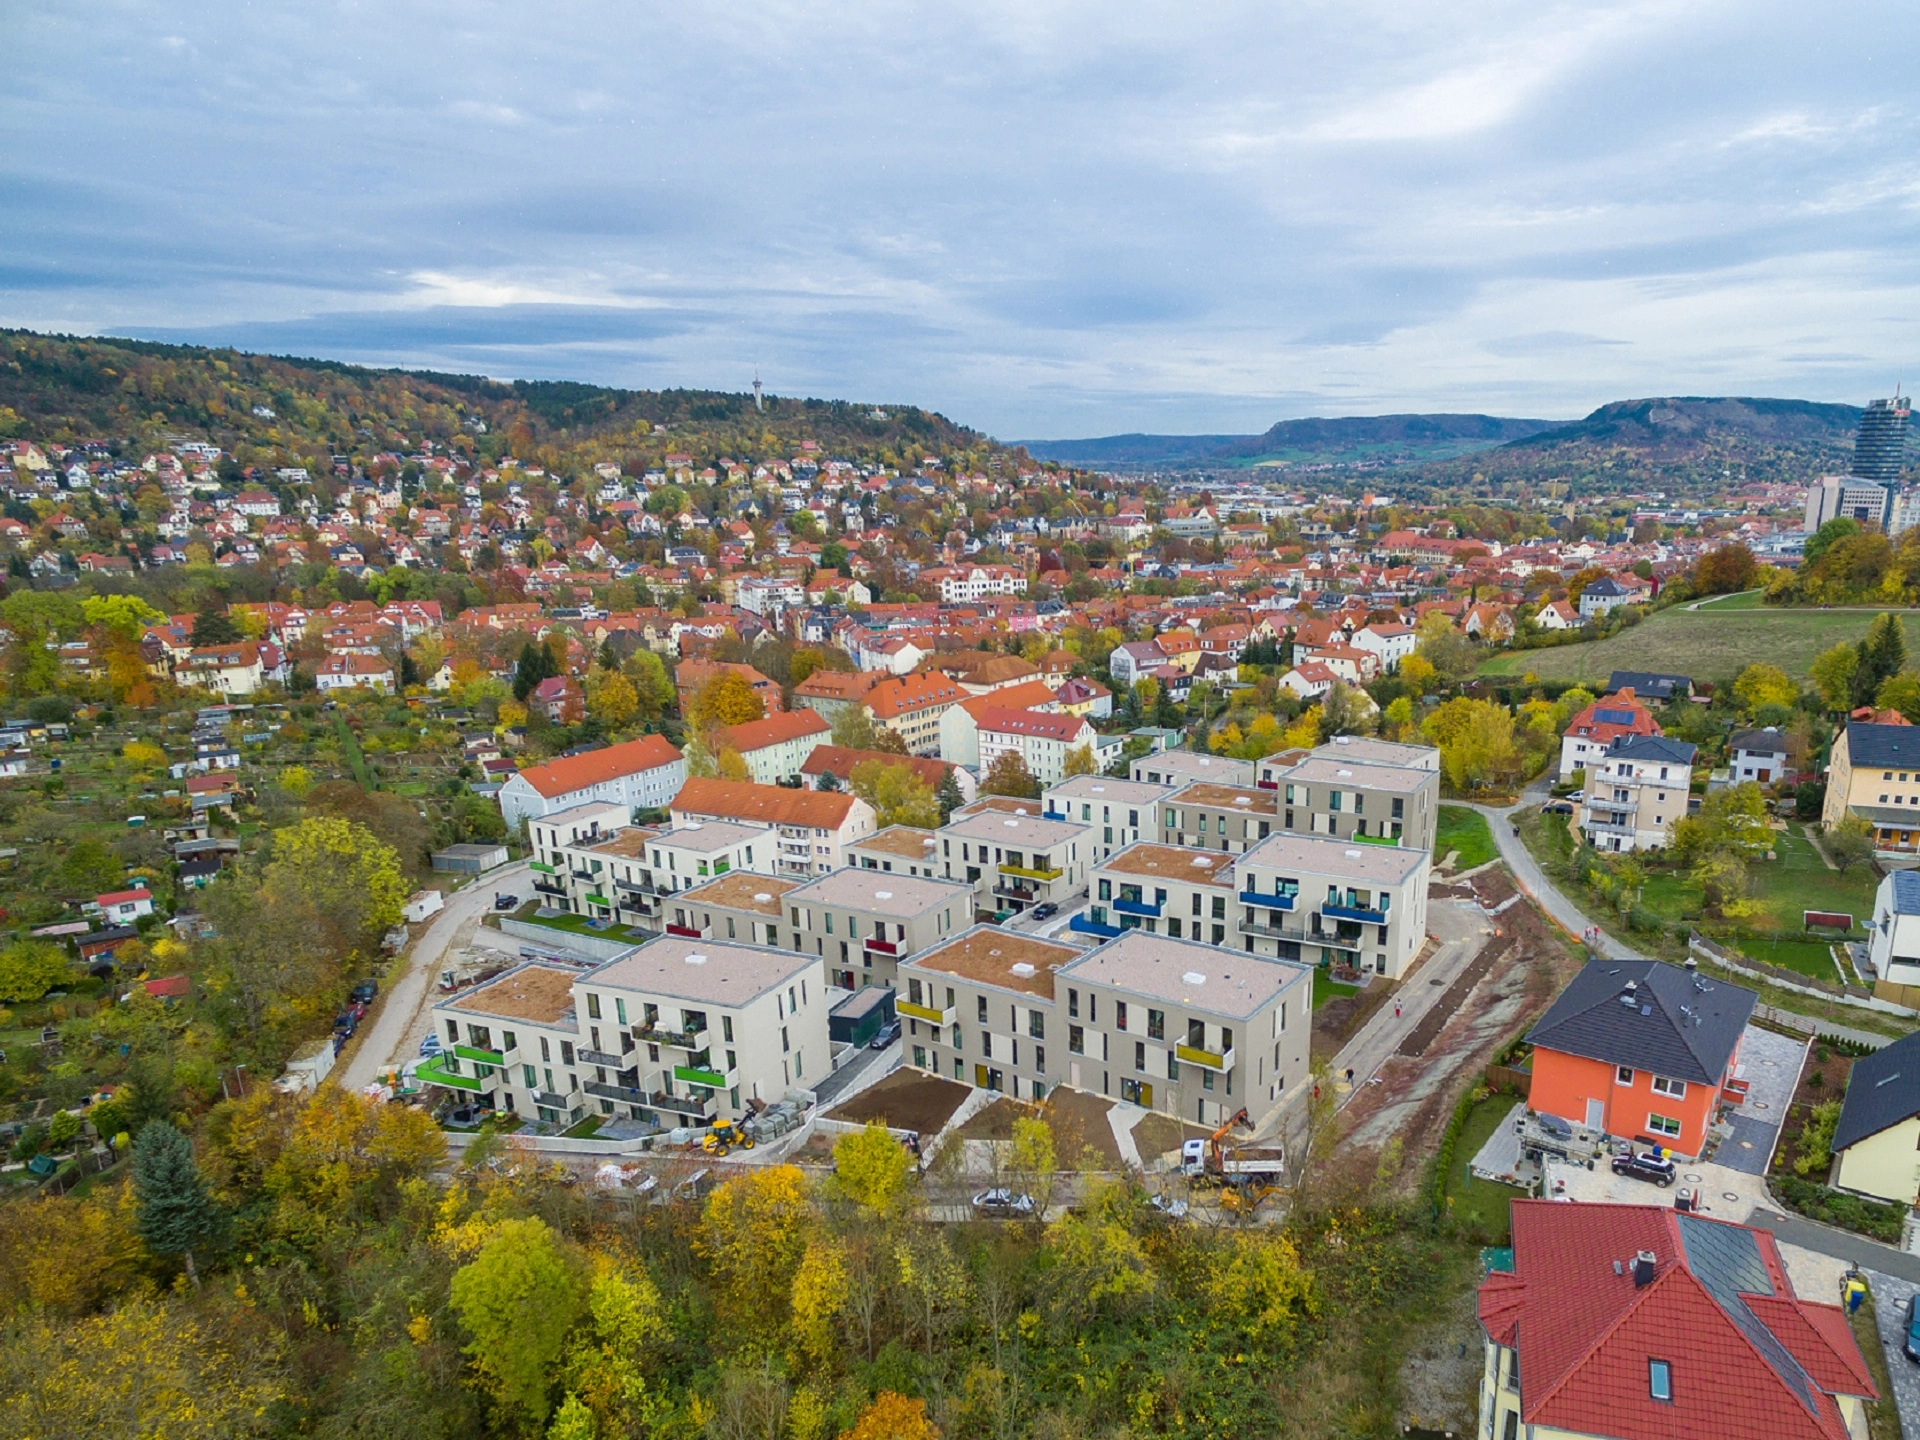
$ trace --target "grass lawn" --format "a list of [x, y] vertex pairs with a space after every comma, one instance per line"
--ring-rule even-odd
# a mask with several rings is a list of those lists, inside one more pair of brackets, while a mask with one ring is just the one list
[[1434, 851], [1435, 859], [1444, 859], [1450, 851], [1459, 851], [1456, 869], [1463, 870], [1470, 869], [1497, 858], [1497, 848], [1486, 817], [1478, 812], [1461, 806], [1441, 805], [1438, 811]]
[[1313, 973], [1313, 1003], [1316, 1011], [1331, 1000], [1352, 998], [1360, 988], [1338, 984], [1332, 980], [1330, 973], [1324, 968], [1316, 968]]
[[517, 913], [512, 918], [556, 930], [617, 940], [632, 938], [656, 938], [651, 936], [638, 937], [638, 932], [631, 932], [623, 924], [596, 928], [589, 924], [588, 917], [568, 914], [546, 917], [539, 916], [532, 907], [523, 907], [523, 913]]
[[588, 1115], [561, 1133], [564, 1138], [592, 1138], [597, 1132], [602, 1122], [602, 1117], [598, 1115]]
[[[1879, 610], [1874, 608], [1825, 610], [1746, 606], [1731, 598], [1694, 612], [1681, 605], [1656, 614], [1640, 624], [1601, 641], [1495, 655], [1482, 666], [1482, 674], [1519, 677], [1530, 673], [1547, 680], [1579, 680], [1598, 687], [1617, 669], [1680, 673], [1707, 680], [1729, 680], [1753, 662], [1776, 664], [1798, 679], [1806, 679], [1813, 658], [1836, 643], [1859, 641]], [[1901, 613], [1910, 654], [1920, 647], [1920, 612]]]
[[1486, 1237], [1494, 1245], [1510, 1244], [1510, 1201], [1527, 1196], [1525, 1190], [1475, 1178], [1471, 1174], [1471, 1161], [1516, 1103], [1512, 1095], [1495, 1094], [1475, 1107], [1469, 1115], [1454, 1152], [1445, 1191], [1452, 1219]]

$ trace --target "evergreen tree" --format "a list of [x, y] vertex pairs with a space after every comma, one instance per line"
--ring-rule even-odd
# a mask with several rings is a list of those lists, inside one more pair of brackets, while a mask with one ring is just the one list
[[1887, 612], [1876, 617], [1859, 646], [1859, 662], [1854, 675], [1854, 704], [1872, 704], [1883, 681], [1901, 672], [1905, 665], [1906, 649], [1901, 623], [1898, 617]]
[[939, 809], [940, 821], [943, 826], [950, 823], [953, 812], [964, 803], [964, 797], [958, 784], [954, 769], [949, 767], [935, 793], [935, 799]]
[[552, 677], [559, 672], [551, 650], [546, 646], [529, 641], [523, 647], [518, 659], [512, 688], [515, 698], [523, 703], [535, 688], [544, 680]]
[[219, 608], [217, 600], [210, 599], [196, 614], [189, 641], [194, 647], [203, 647], [234, 643], [243, 638], [240, 632], [223, 608]]
[[214, 1228], [211, 1207], [187, 1137], [163, 1119], [149, 1122], [138, 1134], [132, 1149], [132, 1180], [137, 1206], [137, 1227], [148, 1248], [157, 1254], [181, 1254], [190, 1281], [199, 1285], [192, 1249], [208, 1238]]

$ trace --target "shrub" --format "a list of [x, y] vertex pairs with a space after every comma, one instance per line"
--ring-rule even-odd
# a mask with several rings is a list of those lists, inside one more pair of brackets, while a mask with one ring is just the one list
[[1783, 1202], [1802, 1215], [1891, 1243], [1900, 1242], [1905, 1207], [1869, 1201], [1791, 1176], [1780, 1176], [1774, 1180], [1774, 1191]]

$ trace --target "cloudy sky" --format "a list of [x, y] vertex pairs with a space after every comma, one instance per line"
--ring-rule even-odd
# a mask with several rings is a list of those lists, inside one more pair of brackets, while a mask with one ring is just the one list
[[1009, 439], [1146, 431], [1250, 431], [1287, 416], [1441, 408], [1558, 418], [1628, 395], [1738, 393], [1865, 401], [1920, 373], [1920, 78], [1909, 6], [1766, 3], [1236, 3], [714, 4], [363, 0], [272, 4], [0, 0], [9, 90], [0, 115], [0, 325], [140, 335], [512, 376], [745, 389], [757, 368], [773, 392], [924, 404]]

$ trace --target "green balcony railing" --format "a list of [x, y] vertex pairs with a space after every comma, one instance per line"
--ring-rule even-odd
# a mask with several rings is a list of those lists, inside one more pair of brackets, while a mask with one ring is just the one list
[[420, 1081], [476, 1093], [486, 1088], [479, 1078], [449, 1071], [444, 1057], [435, 1056], [417, 1066], [416, 1076]]
[[482, 1064], [502, 1066], [505, 1062], [503, 1053], [496, 1050], [455, 1043], [453, 1047], [453, 1054], [460, 1058]]

